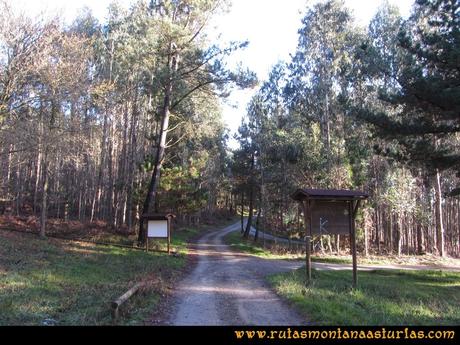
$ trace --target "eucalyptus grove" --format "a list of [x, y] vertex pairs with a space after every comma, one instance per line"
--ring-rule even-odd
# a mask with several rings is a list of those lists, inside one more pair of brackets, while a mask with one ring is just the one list
[[[446, 196], [458, 183], [458, 125], [457, 98], [453, 99], [458, 90], [458, 1], [416, 1], [411, 18], [403, 20], [395, 8], [384, 2], [366, 29], [358, 27], [352, 22], [352, 14], [345, 6], [343, 1], [330, 0], [317, 3], [307, 10], [299, 31], [298, 47], [290, 62], [275, 65], [269, 78], [261, 87], [250, 104], [244, 125], [252, 129], [246, 141], [256, 146], [258, 179], [254, 180], [260, 187], [264, 227], [285, 237], [293, 235], [302, 236], [302, 217], [297, 218], [297, 206], [287, 198], [298, 187], [365, 190], [371, 197], [358, 218], [358, 238], [364, 252], [405, 254], [426, 253], [460, 255], [459, 200]], [[327, 247], [339, 251], [342, 246], [339, 236], [321, 236], [316, 239], [322, 251]], [[270, 178], [277, 182], [270, 186]]]

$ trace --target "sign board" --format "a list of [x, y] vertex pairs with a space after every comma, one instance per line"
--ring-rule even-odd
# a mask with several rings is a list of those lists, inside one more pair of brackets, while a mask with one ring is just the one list
[[168, 220], [149, 220], [148, 223], [148, 237], [151, 238], [168, 238]]
[[349, 234], [350, 230], [350, 223], [348, 203], [344, 202], [328, 201], [320, 201], [318, 200], [313, 203], [311, 212], [312, 220], [312, 235], [343, 234]]

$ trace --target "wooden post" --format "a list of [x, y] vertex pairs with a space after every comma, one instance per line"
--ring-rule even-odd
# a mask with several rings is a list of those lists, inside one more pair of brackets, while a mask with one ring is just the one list
[[[140, 227], [142, 225], [143, 230], [145, 227], [145, 240], [148, 241], [148, 219], [147, 221], [147, 225], [139, 224]], [[142, 220], [141, 220], [140, 223], [144, 221]]]
[[[353, 288], [357, 288], [357, 259], [356, 246], [355, 225], [355, 215], [354, 202], [350, 200], [349, 205], [349, 209], [350, 231], [350, 245], [352, 257], [353, 275]], [[356, 205], [356, 211], [358, 206], [359, 205]]]
[[149, 249], [148, 234], [147, 232], [146, 239], [146, 252], [150, 251], [149, 250]]
[[306, 281], [306, 285], [309, 285], [311, 282], [311, 236], [306, 236], [306, 275], [307, 279]]
[[170, 248], [171, 232], [171, 219], [172, 218], [168, 217], [168, 230], [167, 247], [168, 255], [170, 255]]
[[306, 201], [302, 202], [304, 213], [305, 226], [306, 238], [306, 285], [308, 286], [311, 282], [311, 236], [312, 232], [311, 225], [312, 227], [311, 220], [311, 204], [309, 200], [304, 200]]
[[112, 302], [111, 306], [112, 312], [112, 318], [114, 322], [118, 321], [119, 317], [119, 310], [120, 306], [126, 302], [130, 297], [137, 293], [140, 288], [145, 284], [143, 283], [137, 283], [124, 294], [116, 300]]

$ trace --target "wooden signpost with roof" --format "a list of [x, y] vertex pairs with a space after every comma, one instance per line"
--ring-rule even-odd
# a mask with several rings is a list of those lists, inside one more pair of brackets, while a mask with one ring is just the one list
[[304, 215], [306, 235], [306, 256], [307, 284], [311, 283], [311, 239], [313, 235], [338, 234], [349, 234], [353, 266], [353, 287], [356, 288], [357, 284], [357, 263], [356, 244], [355, 221], [360, 202], [368, 198], [367, 194], [359, 191], [343, 190], [307, 189], [298, 189], [291, 197], [300, 203], [302, 207]]

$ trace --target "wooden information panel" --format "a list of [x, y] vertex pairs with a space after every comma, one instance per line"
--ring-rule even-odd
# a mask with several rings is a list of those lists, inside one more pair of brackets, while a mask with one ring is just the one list
[[169, 234], [168, 233], [168, 221], [166, 220], [149, 220], [148, 223], [148, 237], [151, 238], [168, 238]]
[[321, 201], [318, 200], [313, 203], [311, 212], [312, 220], [312, 235], [344, 234], [349, 234], [350, 228], [349, 207], [347, 202]]

